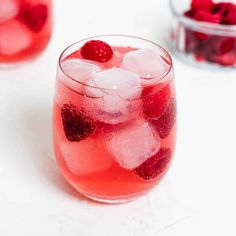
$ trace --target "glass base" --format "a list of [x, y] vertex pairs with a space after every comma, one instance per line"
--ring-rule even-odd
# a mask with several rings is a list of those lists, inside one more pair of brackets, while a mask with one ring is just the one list
[[148, 191], [144, 191], [146, 192], [141, 192], [127, 195], [121, 196], [111, 196], [107, 197], [101, 196], [97, 196], [85, 193], [79, 193], [81, 194], [87, 198], [93, 201], [108, 204], [118, 204], [127, 203], [136, 200], [136, 199], [145, 195], [150, 192]]

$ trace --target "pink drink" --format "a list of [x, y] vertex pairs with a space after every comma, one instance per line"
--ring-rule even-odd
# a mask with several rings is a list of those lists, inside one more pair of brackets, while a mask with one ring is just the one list
[[52, 4], [51, 0], [1, 0], [0, 3], [0, 64], [9, 63], [16, 63], [21, 62], [26, 60], [30, 60], [37, 56], [46, 46], [50, 38], [52, 29]]
[[[92, 199], [105, 202], [117, 202], [126, 201], [146, 193], [160, 181], [169, 167], [175, 147], [176, 123], [176, 114], [175, 93], [171, 58], [166, 51], [153, 43], [138, 38], [123, 36], [106, 36], [96, 38], [96, 40], [102, 40], [112, 45], [113, 57], [108, 61], [104, 63], [83, 59], [80, 48], [86, 41], [81, 41], [65, 50], [60, 59], [57, 76], [53, 121], [54, 125], [54, 142], [57, 161], [62, 172], [67, 181], [79, 192]], [[140, 48], [148, 48], [141, 51]]]

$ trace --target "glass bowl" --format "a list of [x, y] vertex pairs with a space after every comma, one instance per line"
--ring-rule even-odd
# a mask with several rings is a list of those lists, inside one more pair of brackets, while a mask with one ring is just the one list
[[191, 0], [170, 0], [170, 7], [173, 18], [173, 25], [171, 37], [172, 37], [173, 46], [175, 53], [178, 57], [184, 61], [193, 65], [200, 65], [205, 67], [232, 68], [236, 67], [236, 25], [227, 25], [211, 23], [200, 21], [195, 20], [184, 15], [184, 13], [190, 9]]

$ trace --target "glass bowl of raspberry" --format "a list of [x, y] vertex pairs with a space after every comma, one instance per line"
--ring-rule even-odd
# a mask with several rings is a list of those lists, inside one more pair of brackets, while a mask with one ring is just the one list
[[97, 201], [109, 203], [119, 203], [129, 201], [147, 193], [163, 179], [171, 163], [175, 147], [176, 125], [176, 100], [172, 59], [165, 49], [154, 43], [137, 37], [117, 35], [105, 35], [82, 40], [70, 46], [61, 54], [58, 66], [53, 114], [54, 142], [56, 159], [62, 173], [68, 183], [80, 193], [89, 198]]
[[174, 17], [174, 23], [172, 35], [173, 46], [178, 57], [189, 63], [196, 65], [211, 66], [220, 68], [225, 67], [231, 68], [236, 66], [236, 5], [232, 1], [222, 2], [224, 1], [202, 0], [170, 0], [170, 5], [171, 11]]

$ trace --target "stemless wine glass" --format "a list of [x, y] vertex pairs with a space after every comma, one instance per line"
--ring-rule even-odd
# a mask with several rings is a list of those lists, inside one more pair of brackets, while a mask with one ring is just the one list
[[150, 41], [132, 36], [112, 35], [104, 35], [82, 40], [66, 48], [60, 56], [57, 75], [53, 117], [54, 137], [54, 143], [56, 158], [61, 171], [67, 181], [80, 193], [94, 200], [110, 203], [124, 202], [145, 194], [157, 184], [165, 174], [171, 162], [175, 146], [176, 128], [176, 104], [174, 83], [173, 66], [171, 58], [165, 49]]
[[40, 53], [41, 53], [48, 43], [51, 35], [52, 29], [52, 0], [1, 0], [0, 3], [0, 65], [9, 65], [16, 64], [33, 59]]

